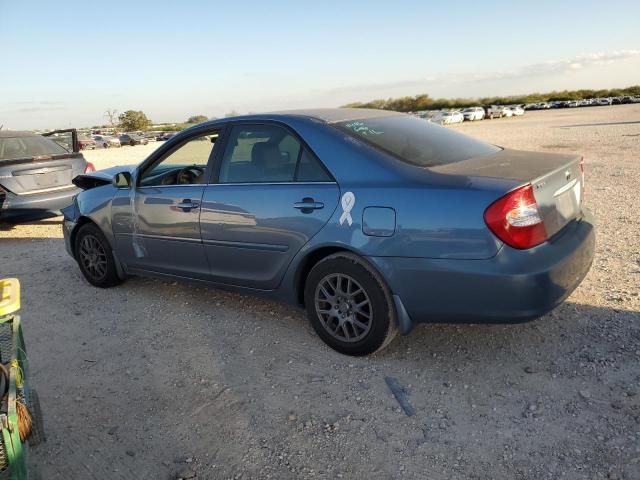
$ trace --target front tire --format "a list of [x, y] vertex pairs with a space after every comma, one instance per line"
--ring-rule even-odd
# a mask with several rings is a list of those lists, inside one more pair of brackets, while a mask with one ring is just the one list
[[340, 353], [355, 356], [368, 355], [382, 349], [392, 341], [398, 331], [395, 310], [391, 295], [382, 278], [375, 269], [356, 255], [344, 252], [328, 256], [316, 264], [308, 275], [305, 286], [305, 303], [309, 319], [318, 336], [329, 346]]
[[75, 240], [75, 255], [81, 271], [86, 280], [94, 286], [101, 288], [107, 288], [117, 285], [122, 282], [118, 275], [112, 250], [108, 241], [100, 229], [95, 225], [90, 222], [80, 227]]

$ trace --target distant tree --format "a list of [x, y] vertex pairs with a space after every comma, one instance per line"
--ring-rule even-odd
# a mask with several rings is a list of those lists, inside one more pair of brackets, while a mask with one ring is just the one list
[[225, 117], [234, 117], [239, 115], [239, 112], [235, 111], [237, 110], [232, 110], [232, 111], [225, 114]]
[[138, 111], [128, 110], [119, 116], [120, 126], [124, 131], [128, 131], [145, 130], [152, 123], [142, 111]]
[[118, 124], [118, 111], [115, 109], [107, 109], [104, 116], [107, 118], [109, 125], [111, 128], [116, 129]]
[[208, 120], [208, 117], [204, 115], [194, 115], [189, 117], [186, 123], [191, 124], [196, 124], [204, 122]]

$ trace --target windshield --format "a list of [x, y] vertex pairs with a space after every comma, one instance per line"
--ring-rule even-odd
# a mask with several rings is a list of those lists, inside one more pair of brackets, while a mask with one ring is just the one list
[[500, 148], [412, 116], [403, 115], [350, 121], [336, 123], [355, 137], [363, 140], [405, 162], [425, 167], [447, 164], [498, 152]]
[[59, 144], [45, 137], [35, 135], [33, 136], [6, 137], [0, 138], [0, 160], [40, 156], [45, 155], [53, 155], [70, 153]]

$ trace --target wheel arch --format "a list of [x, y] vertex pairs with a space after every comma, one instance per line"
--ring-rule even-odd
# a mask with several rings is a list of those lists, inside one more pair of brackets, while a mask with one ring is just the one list
[[70, 238], [69, 242], [72, 253], [74, 258], [76, 258], [76, 242], [77, 234], [81, 227], [88, 223], [92, 223], [99, 228], [96, 222], [95, 222], [90, 218], [86, 216], [80, 216], [76, 222], [76, 224], [70, 234]]
[[362, 262], [366, 264], [371, 269], [375, 271], [384, 282], [389, 291], [390, 287], [384, 276], [374, 264], [366, 259], [360, 252], [344, 245], [324, 245], [305, 253], [304, 257], [299, 261], [294, 278], [295, 298], [299, 305], [304, 306], [304, 294], [307, 278], [310, 271], [318, 262], [331, 255], [338, 253], [347, 253], [358, 256]]
[[109, 238], [109, 236], [105, 234], [103, 230], [98, 223], [88, 216], [80, 216], [76, 222], [76, 224], [71, 232], [69, 241], [72, 254], [73, 254], [73, 258], [77, 260], [75, 248], [77, 235], [81, 227], [87, 224], [93, 224], [102, 232], [111, 249], [118, 276], [121, 279], [125, 279], [127, 275], [123, 265], [116, 251], [113, 247], [113, 245]]

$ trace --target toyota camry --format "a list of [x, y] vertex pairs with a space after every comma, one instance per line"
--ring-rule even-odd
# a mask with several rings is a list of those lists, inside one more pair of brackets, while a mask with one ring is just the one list
[[557, 306], [578, 286], [590, 268], [594, 252], [594, 226], [584, 206], [584, 163], [580, 156], [517, 151], [491, 145], [412, 116], [388, 111], [352, 109], [324, 109], [243, 116], [211, 121], [194, 126], [171, 138], [138, 166], [114, 168], [78, 176], [73, 182], [83, 190], [63, 212], [66, 247], [90, 285], [110, 288], [133, 274], [185, 280], [263, 295], [303, 306], [317, 335], [336, 351], [352, 355], [366, 355], [385, 347], [397, 333], [407, 334], [420, 322], [516, 323], [537, 318]]

